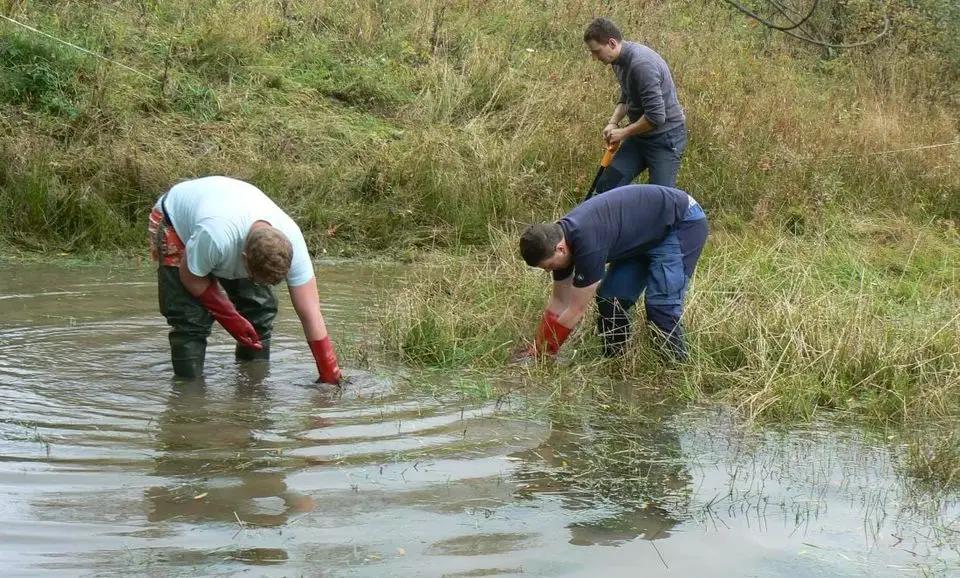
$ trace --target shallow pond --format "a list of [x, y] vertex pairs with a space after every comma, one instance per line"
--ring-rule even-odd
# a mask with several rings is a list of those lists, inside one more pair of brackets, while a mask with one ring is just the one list
[[925, 493], [899, 472], [897, 438], [824, 423], [787, 431], [745, 430], [720, 408], [683, 410], [644, 421], [620, 419], [597, 404], [572, 419], [565, 400], [484, 394], [484, 387], [443, 386], [467, 378], [454, 374], [429, 376], [446, 395], [430, 395], [410, 383], [421, 378], [376, 355], [375, 305], [381, 289], [396, 278], [396, 269], [352, 264], [318, 265], [325, 315], [351, 381], [341, 397], [332, 397], [311, 386], [316, 371], [285, 293], [270, 364], [236, 364], [231, 338], [215, 326], [203, 382], [179, 384], [170, 377], [165, 323], [157, 311], [156, 284], [149, 269], [7, 264], [0, 266], [0, 561], [5, 575], [484, 576], [851, 576], [960, 575], [960, 505]]

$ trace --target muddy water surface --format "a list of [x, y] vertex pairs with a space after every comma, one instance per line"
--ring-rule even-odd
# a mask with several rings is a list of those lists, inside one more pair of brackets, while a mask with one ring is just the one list
[[[156, 311], [156, 287], [149, 270], [0, 265], [0, 564], [4, 576], [152, 575], [333, 576], [857, 576], [960, 575], [960, 509], [955, 502], [922, 492], [898, 471], [898, 440], [823, 424], [786, 432], [744, 432], [719, 409], [684, 411], [645, 423], [621, 422], [597, 406], [571, 420], [563, 401], [484, 396], [482, 387], [436, 398], [408, 385], [413, 377], [376, 356], [375, 332], [367, 312], [394, 271], [359, 265], [318, 266], [326, 315], [351, 382], [337, 399], [310, 385], [316, 372], [285, 294], [270, 364], [235, 364], [232, 341], [218, 326], [213, 332], [204, 381], [184, 385], [171, 379], [164, 322]], [[431, 376], [440, 383], [463, 377]]]

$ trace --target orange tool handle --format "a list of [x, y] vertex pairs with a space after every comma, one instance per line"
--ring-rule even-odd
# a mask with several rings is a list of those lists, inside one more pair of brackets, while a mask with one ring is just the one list
[[610, 167], [609, 166], [615, 153], [618, 149], [621, 143], [610, 143], [607, 147], [605, 152], [601, 160], [600, 166], [604, 168]]

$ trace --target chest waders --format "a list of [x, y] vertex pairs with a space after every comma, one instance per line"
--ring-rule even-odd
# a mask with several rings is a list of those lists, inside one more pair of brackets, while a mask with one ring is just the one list
[[[173, 229], [165, 210], [152, 242], [157, 253], [162, 256], [158, 263], [158, 287], [159, 307], [171, 328], [168, 336], [174, 373], [179, 377], [192, 379], [202, 375], [208, 337], [215, 319], [181, 283], [179, 269], [180, 263], [185, 256], [182, 242]], [[250, 322], [256, 330], [263, 346], [262, 350], [249, 349], [237, 344], [235, 351], [236, 360], [269, 360], [270, 339], [278, 307], [276, 292], [273, 287], [255, 284], [246, 279], [218, 279], [220, 284], [240, 314]], [[170, 246], [178, 243], [180, 251]]]

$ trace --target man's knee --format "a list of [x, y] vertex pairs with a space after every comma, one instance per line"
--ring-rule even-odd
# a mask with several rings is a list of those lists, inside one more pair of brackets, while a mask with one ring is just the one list
[[652, 258], [646, 285], [646, 300], [648, 304], [663, 308], [672, 307], [680, 308], [684, 300], [688, 281], [683, 262], [683, 258], [679, 243], [672, 247], [667, 247], [665, 251]]
[[202, 376], [207, 340], [211, 332], [213, 320], [212, 316], [186, 289], [179, 280], [178, 270], [172, 267], [160, 267], [158, 272], [159, 280], [158, 291], [160, 310], [171, 329], [168, 335], [171, 359], [175, 375], [179, 377], [191, 379]]
[[680, 166], [680, 159], [669, 155], [661, 155], [656, 158], [648, 160], [649, 170], [649, 184], [671, 187], [676, 187], [676, 181]]
[[672, 333], [678, 327], [682, 313], [682, 306], [670, 304], [660, 304], [647, 302], [645, 305], [645, 311], [648, 321], [654, 325], [662, 332], [666, 334]]
[[678, 173], [681, 166], [683, 154], [686, 146], [686, 127], [680, 127], [658, 136], [654, 145], [646, 153], [646, 162], [649, 172], [649, 183], [662, 186], [675, 187]]

